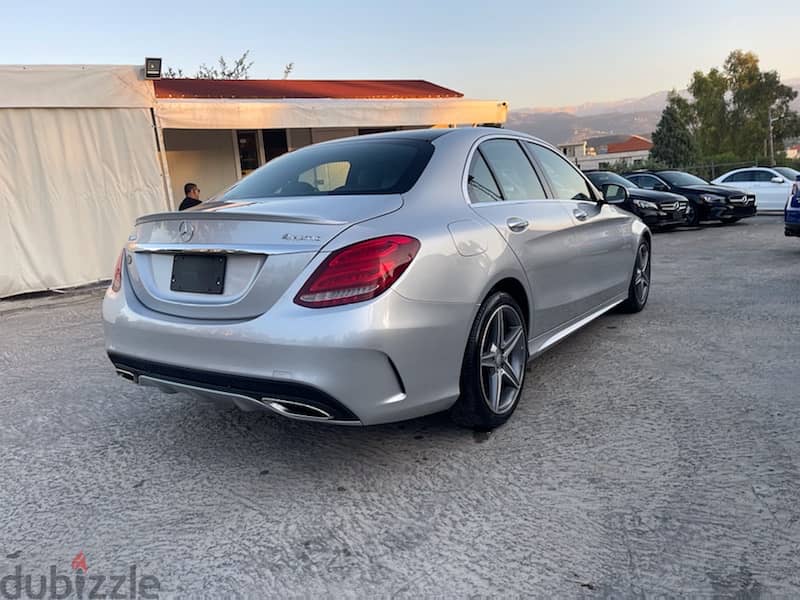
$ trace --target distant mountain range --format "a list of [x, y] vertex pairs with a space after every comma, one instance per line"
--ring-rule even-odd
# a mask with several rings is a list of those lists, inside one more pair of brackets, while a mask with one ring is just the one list
[[[635, 134], [644, 136], [649, 138], [655, 129], [667, 99], [668, 91], [661, 91], [639, 98], [631, 98], [618, 101], [600, 102], [590, 102], [574, 106], [510, 109], [506, 127], [535, 135], [554, 144], [580, 141], [597, 136], [620, 134]], [[783, 81], [800, 93], [800, 78]], [[800, 111], [800, 96], [793, 103], [793, 109]], [[688, 97], [688, 92], [684, 90], [680, 93]]]

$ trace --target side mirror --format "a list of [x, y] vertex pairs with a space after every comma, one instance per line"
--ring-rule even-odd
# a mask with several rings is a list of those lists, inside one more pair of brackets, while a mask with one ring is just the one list
[[623, 204], [627, 202], [629, 198], [629, 193], [626, 187], [612, 183], [603, 184], [601, 189], [604, 201], [609, 204]]
[[773, 183], [780, 184], [784, 183], [785, 179], [784, 178], [779, 176], [776, 176], [771, 179], [772, 184]]

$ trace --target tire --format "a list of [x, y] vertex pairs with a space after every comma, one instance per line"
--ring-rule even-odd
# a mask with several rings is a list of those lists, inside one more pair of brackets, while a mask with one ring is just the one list
[[643, 239], [639, 244], [637, 250], [627, 298], [620, 306], [620, 311], [628, 313], [636, 313], [641, 311], [645, 306], [649, 297], [651, 274], [651, 245], [647, 239]]
[[450, 411], [451, 418], [459, 425], [481, 431], [491, 430], [505, 423], [514, 411], [522, 394], [528, 358], [528, 332], [523, 312], [513, 297], [504, 292], [496, 292], [486, 299], [479, 309], [470, 332], [463, 359], [460, 380], [460, 397]]
[[700, 215], [696, 207], [690, 202], [687, 206], [686, 213], [686, 226], [692, 227], [696, 227], [700, 225]]
[[732, 224], [737, 222], [742, 219], [739, 217], [721, 217], [720, 220], [723, 223], [728, 224]]

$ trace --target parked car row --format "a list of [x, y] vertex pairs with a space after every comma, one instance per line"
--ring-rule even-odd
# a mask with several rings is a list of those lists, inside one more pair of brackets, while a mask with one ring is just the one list
[[673, 170], [637, 171], [621, 176], [609, 171], [590, 171], [585, 174], [600, 190], [611, 184], [624, 189], [625, 193], [609, 200], [614, 203], [637, 215], [648, 225], [654, 228], [668, 228], [682, 225], [697, 226], [703, 221], [718, 220], [728, 224], [756, 214], [756, 196], [744, 191], [709, 183], [695, 175]]

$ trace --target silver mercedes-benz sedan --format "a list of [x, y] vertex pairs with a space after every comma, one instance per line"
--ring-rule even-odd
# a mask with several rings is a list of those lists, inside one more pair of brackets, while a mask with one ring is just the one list
[[520, 400], [528, 360], [615, 306], [634, 313], [645, 307], [650, 287], [651, 234], [638, 218], [614, 205], [625, 201], [626, 189], [611, 185], [601, 192], [552, 146], [523, 134], [492, 127], [405, 131], [344, 139], [303, 148], [271, 161], [196, 210], [141, 216], [120, 257], [102, 307], [107, 351], [119, 375], [137, 383], [300, 419], [342, 424], [374, 424], [402, 420], [449, 409], [456, 423], [480, 429], [496, 427], [508, 419]]

